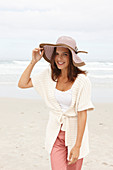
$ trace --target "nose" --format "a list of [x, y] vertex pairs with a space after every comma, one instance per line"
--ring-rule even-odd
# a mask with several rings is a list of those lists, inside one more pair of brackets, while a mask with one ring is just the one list
[[62, 56], [60, 55], [59, 54], [58, 59], [62, 59]]
[[63, 57], [62, 54], [59, 54], [57, 58], [60, 59], [64, 58]]

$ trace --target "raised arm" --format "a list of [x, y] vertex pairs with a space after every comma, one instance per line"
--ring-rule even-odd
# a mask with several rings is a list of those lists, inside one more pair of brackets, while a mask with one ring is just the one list
[[[33, 69], [35, 65], [42, 57], [44, 52], [43, 48], [35, 48], [32, 52], [32, 60], [31, 61], [25, 70], [22, 74], [19, 80], [18, 85], [19, 88], [28, 88], [33, 87], [32, 82], [30, 76]], [[41, 55], [40, 53], [41, 51]]]

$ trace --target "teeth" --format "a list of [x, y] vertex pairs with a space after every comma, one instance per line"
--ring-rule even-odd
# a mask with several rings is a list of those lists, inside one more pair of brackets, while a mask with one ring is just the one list
[[59, 64], [63, 64], [65, 62], [58, 62]]

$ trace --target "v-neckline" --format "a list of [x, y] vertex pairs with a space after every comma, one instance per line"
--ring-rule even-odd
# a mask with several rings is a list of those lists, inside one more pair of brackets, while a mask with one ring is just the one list
[[51, 79], [52, 81], [53, 86], [52, 95], [54, 97], [52, 97], [57, 104], [60, 110], [64, 115], [65, 112], [69, 112], [68, 111], [70, 108], [70, 106], [71, 108], [75, 101], [74, 100], [75, 93], [74, 95], [74, 90], [76, 82], [76, 79], [74, 82], [71, 88], [72, 90], [72, 99], [71, 104], [68, 109], [64, 112], [62, 110], [60, 105], [55, 97], [56, 83], [58, 82], [56, 82]]
[[[56, 81], [55, 89], [61, 92], [66, 92], [72, 90], [73, 87], [76, 80], [77, 79], [75, 79], [73, 84], [72, 84], [71, 88], [65, 91], [60, 90], [56, 88], [57, 83]], [[57, 80], [58, 80], [58, 79], [57, 78]]]
[[[56, 83], [58, 82], [54, 81], [53, 80], [51, 77], [51, 68], [49, 68], [50, 75], [49, 73], [50, 79], [50, 85], [49, 89], [51, 92], [50, 91], [51, 95], [51, 96], [53, 100], [53, 102], [55, 102], [56, 103], [58, 108], [59, 108], [59, 111], [63, 114], [66, 112], [63, 112], [60, 105], [55, 97]], [[74, 98], [76, 94], [74, 93], [76, 93], [75, 88], [77, 88], [78, 76], [80, 75], [78, 75], [73, 84], [71, 88], [72, 90], [72, 100], [71, 104], [67, 110], [65, 111], [68, 112], [68, 110], [72, 107], [75, 102]]]

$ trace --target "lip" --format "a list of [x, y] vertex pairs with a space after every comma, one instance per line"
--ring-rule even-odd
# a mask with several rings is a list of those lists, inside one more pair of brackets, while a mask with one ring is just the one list
[[62, 65], [66, 62], [63, 62], [63, 64], [59, 64], [60, 60], [58, 63], [57, 61], [58, 65]]

